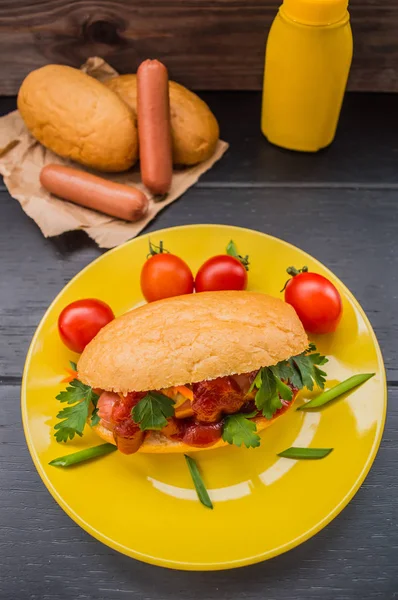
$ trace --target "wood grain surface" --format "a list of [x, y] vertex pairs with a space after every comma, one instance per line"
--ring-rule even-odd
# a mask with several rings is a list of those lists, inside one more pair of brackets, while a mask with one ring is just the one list
[[[398, 204], [396, 191], [288, 188], [228, 189], [207, 188], [198, 186], [168, 208], [150, 226], [147, 231], [174, 225], [209, 222], [239, 225], [269, 233], [293, 243], [317, 258], [336, 273], [355, 295], [369, 316], [381, 345], [389, 379], [398, 381], [398, 321], [386, 318], [391, 312], [391, 300], [398, 292], [398, 258], [397, 254]], [[3, 334], [0, 338], [0, 372], [10, 377], [19, 377], [22, 371], [28, 344], [39, 321], [49, 304], [66, 283], [101, 252], [82, 232], [44, 240], [38, 228], [22, 211], [18, 203], [3, 192], [0, 196], [0, 211], [2, 215], [2, 226], [7, 235], [0, 236], [0, 256], [5, 257], [0, 263], [0, 281], [7, 282], [2, 293], [0, 316]], [[353, 249], [353, 231], [356, 245]]]
[[[261, 564], [232, 571], [208, 573], [184, 573], [152, 567], [122, 556], [93, 539], [70, 520], [48, 493], [35, 470], [26, 447], [21, 424], [19, 401], [21, 374], [27, 349], [34, 331], [47, 306], [68, 280], [102, 252], [81, 232], [72, 232], [56, 238], [44, 239], [36, 225], [23, 212], [18, 203], [0, 186], [0, 600], [13, 600], [228, 600], [391, 600], [398, 597], [397, 551], [398, 547], [398, 487], [396, 474], [398, 461], [398, 316], [395, 303], [398, 296], [398, 169], [394, 169], [398, 155], [394, 132], [389, 129], [396, 115], [398, 96], [350, 95], [343, 110], [344, 127], [330, 150], [312, 157], [279, 151], [258, 135], [258, 94], [212, 93], [204, 96], [221, 119], [224, 137], [233, 143], [224, 159], [180, 199], [162, 212], [147, 231], [179, 224], [211, 222], [245, 226], [267, 232], [300, 246], [330, 267], [355, 294], [371, 320], [383, 352], [389, 384], [388, 418], [381, 447], [371, 471], [357, 495], [340, 516], [312, 539], [287, 554]], [[242, 106], [248, 114], [244, 127], [232, 118]], [[14, 100], [0, 102], [0, 112], [12, 109]], [[287, 501], [294, 507], [294, 496]]]
[[[257, 565], [229, 571], [197, 573], [172, 571], [144, 564], [117, 553], [93, 539], [73, 522], [54, 501], [37, 474], [27, 450], [19, 418], [19, 387], [2, 385], [0, 389], [0, 421], [2, 425], [0, 443], [0, 568], [0, 600], [155, 600], [392, 600], [398, 597], [398, 579], [396, 567], [397, 537], [397, 482], [396, 478], [398, 415], [398, 389], [389, 388], [389, 416], [380, 450], [370, 473], [356, 496], [335, 520], [309, 541], [284, 555]], [[294, 496], [288, 501], [294, 508]]]
[[[335, 140], [331, 146], [316, 154], [290, 152], [267, 143], [260, 130], [261, 94], [235, 91], [225, 94], [214, 92], [200, 93], [201, 97], [207, 102], [218, 119], [222, 138], [231, 145], [227, 155], [212, 168], [200, 181], [199, 185], [222, 187], [271, 187], [275, 186], [339, 188], [344, 187], [358, 189], [396, 189], [398, 183], [398, 94], [383, 94], [351, 93], [346, 95]], [[15, 98], [5, 98], [1, 100], [0, 111], [4, 114], [16, 108]]]
[[[90, 56], [97, 55], [102, 56], [122, 73], [134, 72], [141, 61], [149, 57], [159, 58], [166, 63], [173, 78], [195, 89], [222, 89], [249, 90], [261, 88], [265, 42], [269, 28], [280, 2], [273, 0], [136, 0], [81, 0], [77, 1], [51, 0], [36, 2], [32, 0], [0, 0], [0, 54], [5, 57], [0, 66], [0, 94], [15, 94], [24, 76], [31, 70], [47, 63], [65, 63], [77, 67]], [[355, 44], [355, 52], [349, 86], [351, 90], [373, 90], [398, 91], [398, 13], [396, 0], [385, 0], [381, 3], [370, 0], [352, 0], [350, 7]]]

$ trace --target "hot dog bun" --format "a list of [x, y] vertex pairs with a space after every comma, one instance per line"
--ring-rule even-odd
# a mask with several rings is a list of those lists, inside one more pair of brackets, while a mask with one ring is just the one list
[[[137, 452], [144, 453], [158, 454], [165, 453], [190, 453], [200, 451], [216, 449], [230, 445], [221, 438], [217, 442], [211, 446], [205, 447], [198, 447], [190, 446], [182, 442], [169, 439], [165, 435], [158, 431], [150, 431], [147, 435]], [[112, 432], [101, 424], [92, 427], [95, 433], [105, 441], [115, 445], [115, 440]], [[285, 413], [278, 413], [271, 419], [267, 419], [263, 417], [258, 417], [254, 419], [257, 429], [257, 433], [259, 433], [274, 423], [278, 417]], [[290, 409], [294, 402], [293, 400], [286, 410]]]
[[[193, 165], [208, 159], [214, 152], [219, 136], [219, 127], [215, 117], [205, 102], [194, 93], [183, 86], [173, 81], [169, 81], [169, 90], [171, 117], [173, 160], [174, 164]], [[137, 114], [137, 77], [133, 74], [128, 74], [109, 79], [104, 83], [107, 87], [117, 93], [123, 101], [127, 103], [134, 113]]]
[[126, 394], [131, 391], [157, 390], [257, 370], [261, 367], [270, 366], [304, 351], [308, 345], [308, 339], [301, 323], [293, 308], [281, 300], [264, 294], [244, 291], [220, 291], [193, 294], [165, 299], [139, 307], [119, 317], [103, 328], [84, 350], [78, 363], [78, 379], [94, 388]]
[[127, 170], [136, 162], [138, 154], [138, 140], [134, 115], [117, 94], [103, 84], [79, 70], [71, 67], [58, 65], [48, 65], [31, 72], [23, 81], [18, 96], [18, 108], [27, 127], [33, 136], [45, 146], [60, 156], [71, 159], [84, 165], [103, 171], [115, 172]]

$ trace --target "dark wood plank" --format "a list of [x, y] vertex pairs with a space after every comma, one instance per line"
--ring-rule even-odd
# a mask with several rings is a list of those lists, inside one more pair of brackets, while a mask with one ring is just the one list
[[1, 598], [5, 600], [69, 600], [73, 599], [122, 600], [126, 598], [154, 600], [228, 600], [258, 600], [265, 597], [271, 600], [391, 600], [397, 597], [398, 577], [396, 566], [396, 550], [398, 543], [396, 516], [398, 489], [396, 474], [398, 455], [398, 387], [389, 389], [389, 415], [383, 440], [374, 465], [363, 486], [348, 506], [327, 528], [300, 547], [271, 561], [233, 571], [197, 573], [171, 571], [143, 564], [115, 552], [93, 539], [70, 520], [48, 493], [35, 470], [26, 447], [20, 421], [18, 386], [0, 386], [0, 530], [0, 548]]
[[200, 185], [208, 184], [268, 186], [289, 184], [295, 187], [306, 186], [340, 187], [344, 186], [381, 188], [398, 185], [397, 157], [398, 153], [398, 139], [395, 133], [398, 129], [398, 94], [364, 94], [348, 93], [345, 98], [335, 141], [329, 148], [315, 154], [291, 152], [273, 146], [266, 141], [260, 130], [261, 94], [236, 92], [201, 94], [209, 104], [219, 120], [222, 138], [230, 143], [230, 148], [226, 156], [200, 181]]
[[[210, 189], [194, 187], [179, 200], [163, 211], [147, 231], [175, 225], [208, 222], [232, 224], [260, 230], [289, 241], [307, 251], [330, 267], [346, 284], [358, 298], [371, 320], [382, 348], [389, 379], [398, 381], [398, 315], [392, 308], [392, 299], [398, 297], [398, 258], [396, 238], [398, 215], [397, 191], [277, 188], [273, 189]], [[66, 234], [58, 238], [44, 239], [36, 226], [22, 211], [18, 203], [3, 192], [0, 196], [0, 209], [2, 216], [0, 242], [0, 329], [0, 376], [20, 378], [28, 345], [37, 324], [51, 301], [73, 275], [100, 254], [100, 250], [82, 232]]]
[[[229, 152], [199, 182], [200, 186], [216, 185], [263, 186], [277, 185], [339, 187], [343, 186], [384, 188], [391, 187], [398, 189], [398, 170], [397, 166], [398, 146], [398, 94], [363, 94], [349, 93], [346, 97], [336, 138], [331, 147], [317, 154], [296, 153], [283, 150], [269, 144], [260, 132], [260, 111], [261, 97], [259, 93], [232, 92], [199, 94], [207, 101], [219, 120], [223, 139], [230, 143]], [[0, 114], [5, 114], [15, 108], [15, 99], [1, 99], [0, 104]]]
[[[90, 56], [99, 55], [105, 58], [122, 73], [135, 71], [140, 61], [149, 57], [158, 57], [167, 64], [173, 78], [195, 89], [261, 89], [266, 35], [280, 3], [274, 0], [176, 0], [171, 3], [167, 0], [103, 0], [99, 3], [87, 0], [77, 2], [58, 0], [35, 2], [28, 0], [0, 0], [0, 54], [7, 57], [0, 66], [0, 93], [8, 95], [15, 94], [23, 78], [31, 70], [50, 62], [70, 64], [77, 67]], [[355, 43], [354, 60], [349, 84], [351, 89], [364, 90], [398, 91], [398, 44], [396, 34], [398, 19], [395, 0], [386, 0], [380, 5], [372, 0], [351, 0], [350, 5]]]
[[[121, 556], [95, 541], [76, 526], [52, 500], [35, 471], [27, 451], [20, 422], [19, 383], [27, 347], [34, 330], [50, 301], [73, 275], [102, 252], [80, 231], [46, 241], [32, 221], [23, 213], [17, 202], [0, 189], [0, 588], [1, 600], [62, 600], [79, 599], [118, 600], [127, 597], [152, 600], [182, 599], [232, 599], [330, 600], [397, 599], [398, 581], [396, 568], [397, 528], [397, 487], [396, 478], [398, 421], [397, 316], [392, 300], [398, 296], [396, 239], [398, 200], [396, 124], [398, 96], [348, 96], [338, 139], [329, 151], [311, 157], [278, 151], [265, 143], [258, 131], [259, 95], [238, 94], [205, 95], [221, 121], [224, 137], [233, 143], [226, 157], [179, 201], [164, 211], [147, 230], [181, 224], [213, 221], [251, 227], [279, 236], [307, 250], [334, 270], [353, 291], [369, 315], [382, 346], [389, 379], [389, 414], [382, 446], [370, 475], [353, 501], [335, 521], [313, 539], [292, 552], [267, 563], [230, 572], [206, 573], [183, 573], [154, 568]], [[0, 103], [0, 112], [13, 108], [14, 99]]]

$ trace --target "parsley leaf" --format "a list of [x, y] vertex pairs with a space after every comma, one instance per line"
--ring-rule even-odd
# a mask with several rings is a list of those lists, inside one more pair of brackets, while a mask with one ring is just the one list
[[324, 356], [318, 353], [308, 354], [308, 359], [312, 362], [313, 366], [313, 378], [315, 383], [319, 387], [323, 389], [325, 385], [327, 373], [318, 367], [327, 363], [328, 359]]
[[255, 422], [249, 420], [249, 417], [253, 417], [256, 413], [249, 414], [238, 413], [229, 415], [225, 418], [222, 435], [222, 439], [228, 443], [236, 445], [240, 448], [243, 443], [247, 448], [252, 447], [254, 448], [260, 446], [260, 437], [255, 430], [257, 430]]
[[79, 380], [75, 379], [67, 386], [66, 390], [59, 393], [56, 398], [61, 402], [69, 405], [61, 410], [56, 417], [61, 420], [55, 426], [55, 437], [58, 442], [65, 442], [73, 439], [76, 433], [81, 437], [92, 405], [94, 405], [94, 412], [96, 417], [96, 406], [99, 396], [93, 392], [92, 388], [82, 383]]
[[93, 398], [97, 400], [98, 399], [98, 395], [94, 393], [91, 387], [86, 385], [82, 383], [79, 380], [75, 379], [70, 382], [65, 391], [60, 392], [56, 397], [60, 402], [66, 402], [69, 404], [73, 404], [83, 399], [87, 399], [91, 402]]
[[293, 397], [293, 392], [287, 384], [288, 383], [299, 389], [306, 387], [311, 391], [315, 384], [324, 389], [326, 373], [318, 367], [327, 362], [327, 358], [319, 353], [309, 353], [316, 350], [314, 344], [310, 344], [309, 348], [304, 352], [285, 361], [282, 361], [273, 366], [260, 369], [256, 376], [249, 391], [255, 388], [258, 390], [255, 397], [255, 402], [257, 407], [267, 419], [271, 419], [277, 410], [283, 407], [281, 400], [291, 401]]
[[290, 364], [286, 361], [281, 361], [283, 362], [280, 362], [276, 365], [272, 367], [273, 372], [275, 376], [276, 376], [280, 379], [285, 381], [289, 381], [290, 378], [292, 373], [292, 368]]
[[95, 407], [92, 413], [90, 421], [90, 425], [93, 427], [99, 424], [100, 420], [101, 420], [98, 414], [98, 409], [99, 408]]
[[299, 389], [306, 387], [312, 392], [315, 383], [318, 386], [323, 389], [326, 381], [326, 373], [318, 367], [327, 363], [328, 359], [319, 353], [312, 352], [317, 349], [314, 344], [310, 344], [306, 351], [285, 361], [282, 361], [272, 368], [275, 375], [281, 379], [290, 383]]
[[62, 419], [60, 422], [55, 425], [55, 435], [57, 442], [67, 442], [69, 438], [72, 440], [77, 433], [81, 438], [85, 426], [89, 410], [87, 400], [83, 400], [75, 405], [66, 407], [57, 414], [57, 418]]
[[299, 356], [294, 357], [293, 361], [300, 375], [302, 383], [302, 386], [306, 387], [310, 390], [314, 389], [313, 388], [313, 376], [312, 378], [313, 362], [309, 361], [307, 357], [302, 355], [297, 355]]
[[293, 393], [290, 387], [283, 382], [280, 378], [277, 372], [274, 371], [273, 367], [269, 367], [272, 372], [275, 378], [276, 387], [279, 394], [281, 398], [287, 401], [291, 401], [293, 397]]
[[75, 362], [71, 361], [69, 361], [70, 367], [71, 365], [72, 370], [77, 372], [77, 364]]
[[326, 357], [322, 356], [318, 353], [314, 354], [305, 354], [299, 355], [290, 359], [294, 364], [300, 375], [301, 381], [299, 388], [306, 387], [311, 391], [313, 391], [314, 383], [323, 389], [326, 381], [326, 372], [320, 369], [318, 365], [324, 365], [327, 361]]
[[261, 371], [261, 379], [262, 381], [261, 386], [258, 390], [255, 397], [255, 403], [257, 408], [262, 411], [263, 416], [268, 419], [272, 418], [276, 411], [282, 407], [282, 403], [278, 394], [276, 379], [270, 368], [263, 368]]
[[253, 391], [254, 387], [258, 388], [258, 390], [261, 386], [261, 369], [260, 369], [257, 374], [250, 387], [247, 393], [249, 394]]
[[293, 359], [289, 359], [289, 362], [291, 370], [291, 374], [289, 378], [290, 383], [294, 386], [299, 389], [301, 389], [304, 387], [304, 383], [301, 377], [300, 372], [295, 363]]
[[167, 425], [167, 418], [174, 415], [174, 401], [161, 393], [150, 391], [132, 408], [132, 417], [135, 422], [139, 424], [141, 430], [159, 430]]

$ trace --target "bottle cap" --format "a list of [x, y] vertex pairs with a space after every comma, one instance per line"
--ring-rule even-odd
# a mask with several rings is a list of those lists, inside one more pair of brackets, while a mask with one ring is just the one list
[[318, 26], [334, 24], [343, 19], [347, 14], [348, 0], [284, 0], [283, 4], [281, 8], [286, 17], [303, 24]]

